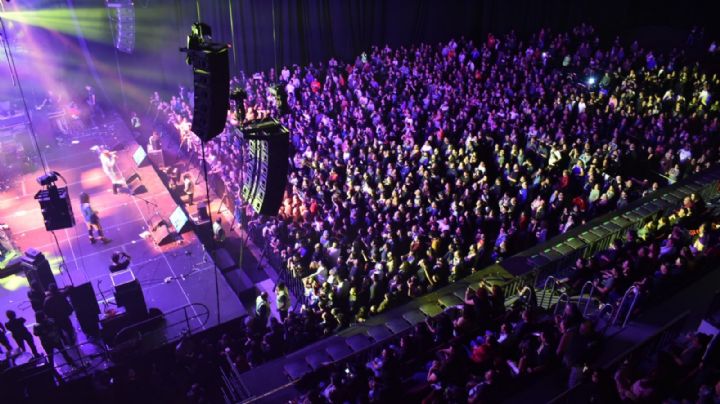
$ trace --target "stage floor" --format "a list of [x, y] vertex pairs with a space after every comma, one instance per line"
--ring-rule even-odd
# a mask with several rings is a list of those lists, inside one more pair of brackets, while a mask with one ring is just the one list
[[[39, 206], [33, 195], [41, 188], [35, 180], [42, 172], [41, 168], [18, 179], [13, 189], [0, 193], [0, 223], [7, 223], [17, 247], [22, 251], [31, 248], [39, 249], [50, 261], [59, 287], [91, 282], [101, 307], [113, 307], [113, 289], [108, 268], [113, 251], [123, 251], [132, 257], [131, 267], [142, 286], [148, 308], [157, 308], [166, 313], [191, 304], [205, 305], [209, 312], [206, 328], [222, 323], [246, 314], [240, 301], [205, 253], [200, 242], [192, 231], [182, 233], [182, 240], [158, 247], [149, 239], [141, 237], [158, 213], [166, 220], [177, 205], [151, 166], [137, 167], [133, 161], [132, 154], [138, 146], [124, 123], [117, 117], [109, 120], [106, 130], [101, 128], [60, 146], [44, 148], [43, 152], [51, 170], [59, 172], [67, 181], [76, 221], [74, 228], [55, 231], [57, 243], [50, 232], [45, 230]], [[119, 166], [126, 177], [137, 171], [148, 192], [133, 196], [126, 192], [116, 195], [112, 193], [110, 181], [102, 171], [97, 154], [90, 150], [93, 145], [113, 146], [119, 144], [126, 145], [118, 154]], [[27, 297], [28, 283], [23, 275], [15, 275], [0, 279], [0, 321], [6, 322], [5, 311], [11, 309], [27, 319], [29, 323], [34, 323], [34, 314]], [[106, 236], [112, 240], [109, 244], [89, 242], [86, 228], [80, 212], [78, 198], [82, 191], [89, 193], [92, 207], [97, 210]], [[216, 302], [216, 279], [220, 305], [218, 314]], [[196, 313], [201, 306], [193, 306], [188, 312]], [[61, 179], [57, 186], [65, 186]]]

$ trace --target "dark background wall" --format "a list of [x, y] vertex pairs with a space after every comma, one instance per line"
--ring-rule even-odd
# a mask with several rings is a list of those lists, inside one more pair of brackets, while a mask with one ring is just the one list
[[[475, 39], [483, 38], [487, 32], [503, 33], [513, 29], [521, 35], [527, 35], [543, 27], [559, 30], [567, 29], [581, 22], [592, 23], [607, 38], [636, 32], [643, 27], [655, 27], [652, 32], [670, 32], [682, 36], [692, 25], [705, 25], [708, 36], [717, 34], [717, 27], [710, 20], [714, 15], [712, 1], [588, 0], [200, 0], [201, 19], [212, 26], [215, 40], [232, 44], [231, 71], [243, 70], [249, 73], [273, 67], [322, 61], [334, 57], [351, 60], [372, 45], [388, 45], [395, 47], [412, 43], [427, 42], [434, 43], [463, 35]], [[124, 94], [125, 104], [137, 110], [153, 90], [174, 91], [178, 84], [191, 85], [190, 68], [183, 63], [184, 57], [178, 51], [192, 23], [197, 20], [196, 2], [191, 0], [136, 0], [137, 47], [134, 53], [112, 55], [113, 51], [105, 44], [97, 42], [87, 45], [93, 59], [107, 63], [114, 63], [117, 56], [117, 68], [104, 73], [109, 80], [103, 80], [108, 94], [115, 100], [120, 91]], [[97, 7], [97, 0], [66, 0], [76, 7]], [[120, 75], [124, 84], [123, 92], [118, 86]]]

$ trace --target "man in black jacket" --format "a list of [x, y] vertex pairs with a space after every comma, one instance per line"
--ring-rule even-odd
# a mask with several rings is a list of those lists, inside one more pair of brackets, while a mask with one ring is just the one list
[[38, 357], [39, 355], [33, 339], [32, 335], [25, 326], [26, 319], [22, 317], [17, 317], [16, 313], [11, 310], [7, 310], [6, 313], [8, 321], [5, 326], [11, 333], [19, 348], [23, 351], [25, 351], [25, 342], [30, 348], [34, 357]]
[[77, 367], [74, 361], [67, 352], [63, 343], [60, 330], [53, 320], [49, 318], [44, 312], [41, 311], [36, 313], [36, 319], [37, 323], [34, 328], [34, 334], [39, 337], [42, 345], [47, 355], [49, 364], [54, 367], [54, 350], [57, 349], [61, 354], [67, 363], [73, 367]]
[[60, 328], [62, 337], [66, 344], [73, 344], [75, 340], [75, 331], [70, 316], [74, 310], [73, 308], [64, 295], [60, 292], [55, 284], [50, 284], [44, 301], [43, 310], [46, 315]]

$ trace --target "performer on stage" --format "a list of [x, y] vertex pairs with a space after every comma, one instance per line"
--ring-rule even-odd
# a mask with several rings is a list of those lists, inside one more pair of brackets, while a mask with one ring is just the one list
[[154, 151], [161, 150], [161, 139], [159, 133], [155, 130], [154, 130], [151, 135], [148, 142], [148, 150], [150, 151]]
[[125, 182], [123, 177], [121, 173], [117, 167], [117, 156], [116, 152], [112, 152], [104, 149], [100, 149], [100, 156], [99, 156], [102, 166], [103, 170], [108, 177], [111, 181], [113, 186], [113, 193], [117, 194], [119, 189], [124, 186]]
[[132, 112], [131, 114], [130, 125], [133, 132], [139, 132], [141, 129], [142, 124], [137, 112]]
[[0, 223], [0, 259], [2, 259], [5, 254], [15, 249], [10, 235], [8, 233], [9, 229], [8, 225], [4, 223]]
[[111, 257], [112, 262], [109, 267], [110, 272], [112, 273], [124, 270], [128, 268], [130, 264], [131, 257], [124, 252], [120, 251], [113, 252], [112, 259]]
[[80, 195], [80, 206], [82, 214], [88, 229], [89, 240], [92, 244], [96, 244], [96, 239], [94, 236], [94, 231], [97, 231], [98, 236], [101, 241], [106, 244], [110, 242], [111, 240], [105, 237], [100, 222], [98, 212], [93, 209], [90, 204], [90, 198], [88, 194], [83, 191]]
[[191, 177], [190, 174], [186, 173], [183, 177], [183, 191], [184, 195], [188, 198], [188, 205], [193, 205], [194, 191], [194, 182]]
[[220, 216], [218, 216], [215, 220], [212, 227], [213, 231], [213, 237], [215, 241], [219, 244], [220, 244], [224, 243], [226, 236], [226, 235], [225, 231], [222, 225], [222, 220]]

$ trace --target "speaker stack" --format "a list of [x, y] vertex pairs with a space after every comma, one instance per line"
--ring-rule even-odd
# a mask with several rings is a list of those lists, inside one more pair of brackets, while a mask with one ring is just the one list
[[25, 253], [22, 259], [22, 264], [25, 270], [26, 277], [30, 283], [34, 282], [42, 288], [42, 291], [46, 291], [51, 283], [56, 283], [48, 261], [42, 252], [34, 248], [30, 248], [25, 251]]
[[74, 227], [75, 223], [75, 219], [72, 211], [72, 207], [67, 187], [58, 188], [53, 186], [39, 191], [38, 191], [34, 197], [39, 202], [46, 230], [51, 231]]
[[76, 316], [82, 330], [86, 335], [93, 336], [100, 336], [99, 321], [100, 307], [99, 307], [92, 284], [90, 282], [75, 286], [70, 291], [70, 298], [72, 305], [75, 309]]
[[227, 112], [229, 108], [229, 69], [228, 46], [224, 44], [209, 43], [202, 45], [201, 49], [193, 53], [191, 59], [193, 68], [194, 84], [194, 105], [193, 118], [191, 130], [204, 142], [208, 141], [221, 133], [224, 129], [227, 117]]
[[242, 192], [244, 200], [248, 202], [258, 214], [276, 216], [282, 203], [287, 180], [289, 145], [289, 130], [274, 119], [270, 119], [253, 123], [242, 129], [244, 138], [248, 141], [249, 154], [244, 168], [245, 181]]
[[140, 321], [146, 318], [148, 312], [143, 291], [131, 268], [123, 271], [118, 271], [110, 274], [114, 289], [115, 298], [117, 305], [124, 307], [128, 315], [136, 321]]

